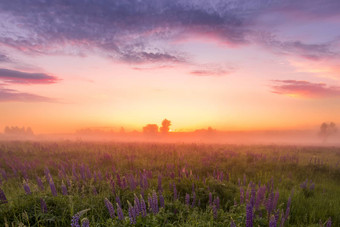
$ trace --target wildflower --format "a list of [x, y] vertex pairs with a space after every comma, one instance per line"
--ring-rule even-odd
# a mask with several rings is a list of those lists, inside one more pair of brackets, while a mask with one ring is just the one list
[[40, 178], [37, 176], [37, 182], [38, 186], [42, 192], [44, 190], [44, 186]]
[[135, 210], [129, 202], [128, 201], [129, 207], [128, 211], [131, 224], [136, 224], [136, 215]]
[[214, 206], [213, 204], [212, 208], [213, 214], [213, 216], [216, 220], [217, 216], [217, 212], [218, 210], [215, 204]]
[[189, 205], [190, 201], [190, 195], [187, 193], [186, 192], [185, 201], [186, 205]]
[[63, 195], [68, 195], [68, 192], [66, 187], [64, 183], [63, 182], [61, 186], [62, 192]]
[[212, 194], [213, 193], [209, 192], [209, 198], [208, 203], [210, 207], [212, 204]]
[[331, 227], [332, 225], [331, 218], [329, 218], [326, 223], [326, 227]]
[[115, 199], [116, 203], [119, 203], [117, 204], [121, 207], [122, 206], [119, 196], [117, 195]]
[[140, 204], [141, 212], [142, 216], [146, 216], [146, 205], [144, 200], [141, 194], [140, 197]]
[[253, 208], [249, 202], [246, 207], [246, 227], [253, 227]]
[[80, 215], [79, 214], [75, 214], [72, 218], [71, 223], [71, 227], [80, 227], [79, 223]]
[[118, 203], [116, 204], [117, 206], [117, 215], [119, 220], [124, 220], [124, 217], [122, 209]]
[[106, 198], [105, 197], [104, 202], [109, 212], [111, 218], [113, 219], [115, 216], [115, 211], [113, 206], [111, 202]]
[[47, 213], [48, 212], [46, 203], [41, 197], [40, 201], [41, 209], [42, 213]]
[[31, 194], [31, 191], [29, 186], [26, 181], [23, 186], [24, 186], [24, 189], [27, 195]]
[[51, 176], [49, 179], [49, 183], [51, 191], [53, 196], [57, 196], [57, 192], [56, 188], [54, 184], [54, 182]]
[[237, 227], [233, 220], [231, 220], [230, 227]]
[[159, 198], [160, 207], [164, 207], [163, 208], [165, 207], [165, 203], [163, 195], [160, 193]]
[[193, 192], [192, 197], [192, 207], [194, 207], [196, 202], [196, 194], [197, 193]]
[[83, 218], [85, 219], [82, 219], [81, 224], [82, 222], [82, 227], [89, 227], [89, 220], [87, 218]]
[[271, 216], [269, 223], [269, 227], [277, 227], [277, 222], [275, 217], [273, 216]]
[[1, 188], [0, 189], [0, 204], [4, 203], [8, 203], [7, 199], [5, 195], [5, 194]]

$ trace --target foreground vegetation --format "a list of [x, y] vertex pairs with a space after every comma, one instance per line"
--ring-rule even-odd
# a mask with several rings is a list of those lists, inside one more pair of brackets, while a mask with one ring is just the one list
[[56, 143], [14, 142], [1, 142], [0, 147], [0, 226], [184, 226], [340, 226], [340, 148], [277, 146], [250, 146], [175, 144], [135, 144], [68, 142]]

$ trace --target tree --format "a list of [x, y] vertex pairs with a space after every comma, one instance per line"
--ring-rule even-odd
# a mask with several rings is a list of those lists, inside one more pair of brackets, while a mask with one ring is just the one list
[[165, 118], [162, 122], [162, 126], [160, 128], [160, 132], [163, 133], [167, 133], [169, 132], [169, 128], [171, 125], [171, 121], [170, 121], [166, 119]]
[[156, 135], [158, 132], [158, 128], [157, 124], [148, 124], [144, 127], [143, 128], [143, 133], [149, 135]]
[[335, 123], [333, 122], [328, 123], [324, 122], [323, 122], [320, 127], [320, 131], [319, 134], [322, 139], [323, 137], [323, 140], [325, 143], [329, 136], [330, 136], [336, 133], [337, 132], [337, 128]]

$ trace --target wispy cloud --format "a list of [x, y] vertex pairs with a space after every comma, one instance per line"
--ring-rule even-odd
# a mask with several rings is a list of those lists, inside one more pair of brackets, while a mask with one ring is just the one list
[[7, 83], [15, 83], [36, 84], [48, 84], [55, 83], [59, 80], [57, 77], [49, 75], [42, 73], [31, 73], [8, 69], [0, 68], [0, 80], [2, 80]]
[[[34, 2], [22, 0], [15, 1], [9, 0], [0, 1], [0, 44], [28, 53], [50, 53], [54, 51], [66, 51], [65, 46], [72, 46], [73, 51], [77, 46], [78, 49], [94, 50], [98, 49], [107, 55], [128, 63], [182, 62], [186, 60], [170, 43], [182, 37], [199, 36], [209, 35], [223, 42], [238, 45], [243, 45], [253, 42], [264, 42], [271, 48], [284, 50], [313, 59], [334, 56], [327, 44], [307, 44], [298, 39], [294, 41], [253, 40], [252, 36], [260, 30], [272, 33], [274, 28], [264, 26], [256, 19], [267, 13], [293, 14], [308, 18], [314, 17], [318, 18], [329, 17], [339, 14], [340, 4], [338, 0], [330, 0], [325, 3], [319, 0], [301, 0], [297, 2], [292, 0], [285, 1], [277, 0], [254, 0], [250, 1], [216, 0], [207, 1], [193, 0], [184, 1], [180, 0], [157, 0], [141, 1], [137, 0], [95, 1], [58, 1]], [[168, 44], [169, 48], [165, 48]]]
[[0, 52], [0, 63], [3, 62], [10, 62], [10, 59], [7, 55], [3, 54]]
[[336, 86], [328, 86], [327, 84], [321, 83], [312, 83], [307, 81], [293, 80], [274, 80], [274, 85], [271, 86], [272, 90], [273, 93], [282, 95], [286, 95], [296, 97], [316, 98], [329, 97], [335, 97], [340, 96], [340, 87]]
[[46, 97], [34, 94], [22, 92], [17, 91], [17, 90], [5, 88], [0, 85], [0, 102], [56, 102], [56, 100]]

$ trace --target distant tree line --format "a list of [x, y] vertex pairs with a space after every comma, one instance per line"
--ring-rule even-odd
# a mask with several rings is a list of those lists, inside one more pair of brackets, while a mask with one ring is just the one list
[[14, 135], [19, 136], [17, 135], [24, 136], [30, 136], [34, 134], [31, 128], [30, 127], [24, 128], [26, 127], [22, 127], [20, 128], [16, 126], [12, 127], [6, 126], [4, 130], [4, 134], [7, 135]]
[[163, 134], [168, 134], [170, 129], [171, 123], [171, 121], [164, 119], [162, 122], [162, 126], [159, 128], [157, 124], [147, 124], [147, 125], [143, 127], [143, 133], [147, 135], [157, 135], [159, 132]]

